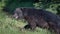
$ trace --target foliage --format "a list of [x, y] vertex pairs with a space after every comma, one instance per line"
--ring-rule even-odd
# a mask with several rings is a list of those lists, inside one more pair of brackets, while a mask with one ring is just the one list
[[5, 10], [11, 13], [13, 13], [12, 10], [13, 12], [15, 8], [20, 7], [33, 7], [33, 1], [29, 0], [30, 1], [25, 0], [27, 1], [23, 0], [25, 1], [19, 0], [8, 0], [4, 1], [6, 4], [4, 8]]
[[[4, 0], [5, 5], [4, 8], [4, 9], [10, 13], [13, 13], [14, 9], [18, 7], [34, 7], [42, 9], [48, 9], [49, 11], [55, 13], [56, 14], [57, 13], [57, 9], [56, 9], [59, 5], [60, 4], [60, 0], [38, 0], [40, 1], [36, 0]], [[37, 3], [33, 1], [39, 1]], [[50, 9], [51, 10], [49, 10], [49, 9]]]
[[60, 5], [55, 9], [59, 12], [56, 14], [60, 15]]
[[46, 9], [46, 10], [51, 12], [54, 13], [54, 14], [59, 13], [60, 11], [59, 12], [57, 11], [57, 7], [60, 6], [60, 0], [40, 0], [39, 2], [34, 4], [35, 6], [36, 7], [42, 9]]

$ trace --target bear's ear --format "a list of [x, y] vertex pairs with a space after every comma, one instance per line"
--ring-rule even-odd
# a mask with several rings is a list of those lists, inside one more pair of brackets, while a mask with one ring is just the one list
[[23, 8], [19, 8], [22, 10], [23, 10]]
[[20, 8], [22, 11], [26, 11], [24, 10], [27, 8], [24, 7]]

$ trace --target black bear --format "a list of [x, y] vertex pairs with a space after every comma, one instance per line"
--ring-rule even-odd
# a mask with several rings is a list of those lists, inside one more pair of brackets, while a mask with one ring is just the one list
[[[31, 10], [31, 8], [29, 8], [29, 9], [28, 8], [26, 9], [26, 8], [16, 8], [16, 10], [14, 11], [14, 14], [13, 17], [15, 17], [16, 19], [19, 19], [19, 18], [21, 19], [23, 18], [28, 21], [28, 24], [24, 28], [31, 28], [32, 30], [35, 29], [36, 26], [38, 26], [38, 27], [42, 27], [42, 28], [48, 28], [48, 25], [47, 22], [42, 18], [42, 16], [41, 17], [37, 15], [32, 15], [32, 14], [30, 14], [29, 15], [27, 14], [28, 10]], [[33, 8], [33, 10], [37, 10]], [[28, 10], [27, 9], [28, 9]], [[36, 12], [35, 12], [36, 13]], [[24, 13], [24, 14], [23, 14]]]
[[[16, 8], [14, 12], [14, 13], [13, 17], [17, 19], [21, 18], [19, 19], [24, 19], [29, 22], [28, 23], [25, 27], [26, 28], [31, 28], [33, 31], [36, 27], [36, 26], [44, 28], [45, 27], [46, 28], [50, 28], [57, 32], [57, 34], [60, 34], [60, 17], [48, 11], [42, 9], [30, 8]], [[45, 24], [46, 24], [46, 25], [45, 26]]]

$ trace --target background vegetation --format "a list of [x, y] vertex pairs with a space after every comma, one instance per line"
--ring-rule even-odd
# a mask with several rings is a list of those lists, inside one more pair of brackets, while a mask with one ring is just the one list
[[[23, 20], [16, 20], [12, 18], [11, 19], [11, 14], [13, 14], [14, 9], [18, 7], [33, 7], [41, 9], [44, 9], [58, 15], [60, 14], [60, 0], [0, 0], [0, 34], [48, 34], [46, 33], [51, 34], [51, 33], [54, 34], [56, 33], [52, 32], [51, 32], [46, 29], [42, 29], [37, 27], [35, 31], [33, 32], [29, 30], [26, 30], [22, 29], [27, 23]], [[5, 11], [6, 11], [6, 12], [5, 13]], [[7, 14], [7, 12], [8, 12], [8, 13]], [[10, 13], [10, 14], [9, 15], [9, 13]]]

